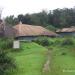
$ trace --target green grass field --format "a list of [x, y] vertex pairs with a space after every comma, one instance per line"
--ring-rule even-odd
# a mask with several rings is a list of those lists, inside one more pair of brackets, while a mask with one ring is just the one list
[[[75, 47], [73, 46], [67, 46], [63, 47], [65, 46], [59, 47], [61, 46], [56, 46], [54, 47], [53, 45], [52, 49], [53, 48], [52, 52], [51, 65], [50, 64], [51, 69], [51, 73], [48, 75], [75, 75]], [[62, 54], [65, 53], [64, 55]]]
[[17, 70], [11, 73], [10, 75], [42, 75], [42, 69], [45, 62], [46, 58], [47, 49], [35, 43], [24, 43], [22, 42], [21, 44], [22, 50], [21, 50], [18, 52], [19, 51], [11, 53], [10, 55], [13, 57], [14, 57], [15, 61], [16, 59]]
[[[75, 75], [75, 46], [74, 46], [75, 44], [74, 42], [74, 45], [68, 45], [64, 46], [62, 45], [61, 47], [60, 42], [61, 40], [61, 42], [65, 39], [60, 40], [62, 39], [55, 39], [57, 38], [49, 40], [54, 42], [54, 44], [50, 45], [49, 48], [51, 50], [51, 54], [50, 56], [51, 58], [50, 63], [50, 67], [49, 65], [50, 69], [50, 72], [46, 73], [43, 73], [42, 70], [47, 58], [47, 53], [48, 51], [46, 46], [46, 48], [42, 46], [35, 43], [26, 43], [22, 42], [21, 44], [21, 48], [22, 48], [20, 51], [12, 52], [10, 54], [15, 60], [16, 61], [17, 69], [18, 70], [14, 70], [16, 71], [10, 73], [10, 75]], [[54, 41], [57, 40], [56, 42]]]

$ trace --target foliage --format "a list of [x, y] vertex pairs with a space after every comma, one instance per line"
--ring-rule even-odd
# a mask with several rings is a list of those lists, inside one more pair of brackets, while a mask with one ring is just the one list
[[10, 74], [11, 75], [44, 75], [42, 74], [42, 70], [43, 64], [44, 64], [46, 59], [46, 55], [47, 49], [45, 48], [44, 47], [32, 42], [31, 43], [21, 42], [21, 46], [22, 48], [20, 52], [17, 52], [19, 51], [10, 54], [12, 57], [13, 55], [13, 58], [17, 59], [15, 60], [16, 62], [17, 67], [18, 65], [18, 69]]
[[6, 52], [3, 51], [5, 50], [0, 50], [0, 75], [6, 75], [8, 72], [9, 74], [10, 68], [11, 70], [17, 67], [16, 66], [14, 63], [14, 62], [11, 57], [8, 56]]
[[47, 39], [43, 39], [42, 41], [41, 39], [41, 45], [44, 46], [49, 46], [49, 43]]
[[22, 15], [24, 14], [19, 14], [18, 17], [10, 16], [6, 17], [6, 19], [5, 20], [7, 25], [14, 25], [20, 21], [22, 21], [22, 23], [26, 24], [39, 25], [46, 27], [50, 29], [50, 26], [52, 31], [52, 29], [55, 30], [55, 28], [61, 28], [66, 27], [75, 26], [75, 16], [74, 18], [75, 14], [75, 7], [73, 8], [68, 8], [58, 9], [60, 8], [52, 10], [51, 10], [48, 12], [47, 13], [44, 9], [42, 12], [30, 14]]
[[13, 16], [7, 16], [5, 19], [5, 21], [6, 25], [13, 26], [17, 24], [19, 22], [18, 19]]
[[52, 25], [47, 25], [46, 28], [47, 29], [54, 31], [56, 31], [58, 29], [56, 28]]
[[54, 44], [57, 45], [61, 45], [62, 41], [63, 41], [62, 38], [58, 38], [54, 39]]
[[10, 57], [12, 56], [8, 56], [8, 51], [9, 53], [8, 49], [12, 49], [12, 39], [4, 38], [0, 38], [0, 75], [5, 75], [15, 68], [16, 68], [16, 66], [14, 62], [13, 58]]
[[0, 41], [1, 42], [0, 45], [0, 49], [4, 49], [4, 50], [12, 48], [13, 44], [13, 43], [12, 39], [5, 38], [1, 38]]
[[70, 38], [66, 38], [68, 39], [64, 39], [61, 44], [62, 46], [67, 45], [74, 45], [74, 43], [72, 39]]
[[[51, 66], [51, 72], [47, 75], [74, 75], [75, 73], [75, 72], [66, 72], [68, 70], [74, 70], [75, 68], [75, 46], [71, 45], [66, 45], [66, 48], [65, 46], [61, 46], [56, 44], [57, 45], [53, 46], [50, 47], [54, 49], [51, 51], [52, 56], [51, 63], [50, 61], [51, 65], [50, 68]], [[62, 71], [64, 70], [65, 72]]]
[[65, 51], [64, 53], [63, 51], [61, 55], [66, 55]]
[[[75, 46], [73, 45], [60, 46], [65, 39], [69, 39], [67, 38], [50, 38], [44, 37], [48, 39], [46, 40], [50, 40], [48, 41], [54, 43], [48, 46], [48, 47], [50, 51], [51, 55], [50, 53], [51, 60], [50, 58], [50, 72], [47, 71], [46, 73], [42, 73], [42, 69], [44, 65], [45, 62], [46, 64], [47, 56], [48, 53], [47, 52], [48, 50], [44, 47], [32, 42], [31, 43], [27, 43], [23, 42], [21, 43], [22, 49], [20, 52], [16, 52], [9, 54], [12, 56], [16, 59], [16, 62], [19, 68], [18, 69], [16, 72], [12, 72], [12, 74], [10, 75], [34, 75], [32, 74], [39, 75], [75, 75], [75, 72], [71, 73], [73, 72], [63, 72], [63, 70], [70, 70], [68, 69], [73, 70], [75, 69]], [[75, 39], [70, 38], [73, 40], [74, 43]], [[40, 38], [43, 39], [43, 37]], [[39, 61], [39, 65], [38, 63]]]
[[20, 23], [20, 21], [24, 24], [31, 24], [32, 23], [31, 20], [31, 16], [29, 14], [23, 15], [22, 14], [18, 15], [18, 18], [17, 18]]
[[47, 37], [40, 37], [36, 39], [35, 42], [43, 46], [48, 46], [54, 42], [51, 41], [50, 43]]

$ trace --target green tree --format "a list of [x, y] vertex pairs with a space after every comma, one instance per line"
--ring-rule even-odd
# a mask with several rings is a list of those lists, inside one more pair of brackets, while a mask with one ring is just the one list
[[6, 17], [5, 20], [6, 25], [14, 26], [15, 25], [19, 22], [18, 19], [13, 16], [8, 16], [10, 17]]
[[61, 28], [66, 27], [75, 26], [75, 7], [73, 8], [65, 8], [61, 9], [57, 8], [59, 9], [50, 10], [49, 13], [44, 10], [42, 12], [30, 14], [23, 15], [23, 14], [18, 15], [18, 17], [16, 18], [13, 16], [6, 17], [6, 19], [5, 19], [7, 24], [11, 25], [15, 25], [17, 22], [22, 21], [22, 23], [27, 24], [38, 25], [46, 27], [47, 25], [51, 25], [57, 28]]
[[19, 16], [18, 14], [18, 20], [22, 22], [24, 24], [31, 24], [31, 16], [28, 14], [24, 15], [20, 14]]

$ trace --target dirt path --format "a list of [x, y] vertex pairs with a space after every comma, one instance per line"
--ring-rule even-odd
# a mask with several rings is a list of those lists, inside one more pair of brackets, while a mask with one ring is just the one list
[[47, 57], [47, 61], [45, 63], [43, 68], [43, 72], [49, 72], [50, 70], [50, 64], [51, 56], [50, 58], [51, 52], [49, 48], [48, 50]]

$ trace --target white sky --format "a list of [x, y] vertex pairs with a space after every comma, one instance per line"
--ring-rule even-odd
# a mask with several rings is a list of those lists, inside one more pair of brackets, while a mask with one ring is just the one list
[[39, 12], [43, 10], [52, 10], [58, 8], [62, 8], [66, 7], [70, 8], [74, 6], [75, 6], [75, 0], [0, 0], [0, 7], [3, 7], [4, 8], [2, 13], [2, 17], [7, 17], [5, 16], [13, 15], [17, 16], [19, 14], [34, 13]]

